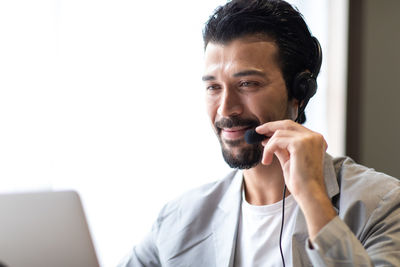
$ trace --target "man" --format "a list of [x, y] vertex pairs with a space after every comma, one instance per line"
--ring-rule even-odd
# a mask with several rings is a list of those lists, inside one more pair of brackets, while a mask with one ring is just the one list
[[[220, 143], [225, 161], [237, 170], [221, 180], [194, 190], [167, 204], [161, 212], [150, 234], [141, 244], [135, 247], [122, 266], [283, 266], [400, 266], [400, 186], [398, 180], [356, 164], [349, 158], [333, 158], [325, 153], [327, 145], [323, 137], [299, 124], [305, 121], [304, 108], [316, 89], [316, 81], [322, 57], [318, 41], [312, 37], [301, 15], [286, 2], [274, 0], [233, 0], [216, 10], [207, 23], [204, 31], [205, 53], [205, 69], [203, 79], [205, 85], [208, 114]], [[246, 143], [245, 132], [254, 128], [258, 135], [250, 131]], [[261, 136], [261, 143], [255, 140]]]

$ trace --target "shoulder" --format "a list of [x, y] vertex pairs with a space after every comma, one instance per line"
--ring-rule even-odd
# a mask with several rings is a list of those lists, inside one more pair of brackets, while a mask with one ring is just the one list
[[394, 189], [400, 189], [400, 180], [396, 178], [390, 176], [381, 172], [378, 172], [373, 169], [356, 163], [355, 161], [348, 157], [343, 157], [339, 158], [334, 158], [333, 163], [340, 188], [342, 193], [345, 193], [341, 190], [349, 191], [353, 191], [351, 193], [356, 195], [363, 194], [368, 194], [369, 198], [372, 194], [373, 195], [381, 199], [387, 194]]
[[339, 209], [339, 215], [360, 239], [373, 227], [378, 223], [384, 221], [393, 216], [393, 212], [398, 213], [400, 210], [400, 180], [356, 163], [352, 159], [347, 157], [333, 159], [333, 162], [340, 190], [340, 194], [336, 196], [335, 206]]

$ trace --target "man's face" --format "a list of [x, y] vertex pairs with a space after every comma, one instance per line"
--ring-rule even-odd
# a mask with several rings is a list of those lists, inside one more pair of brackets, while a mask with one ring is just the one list
[[256, 36], [235, 39], [227, 44], [208, 43], [205, 53], [205, 69], [203, 79], [205, 83], [207, 110], [214, 129], [220, 142], [225, 161], [233, 168], [247, 169], [255, 166], [261, 162], [263, 147], [259, 144], [251, 145], [246, 143], [244, 139], [245, 131], [267, 122], [289, 118], [293, 118], [293, 111], [297, 101], [288, 101], [287, 89], [277, 60], [278, 50], [276, 43], [265, 38], [261, 39]]

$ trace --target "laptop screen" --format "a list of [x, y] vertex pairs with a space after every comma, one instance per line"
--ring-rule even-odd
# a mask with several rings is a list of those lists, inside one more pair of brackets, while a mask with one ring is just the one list
[[73, 191], [61, 191], [57, 192], [42, 192], [7, 194], [0, 195], [0, 267], [49, 266], [53, 266], [98, 267], [99, 265], [79, 195]]

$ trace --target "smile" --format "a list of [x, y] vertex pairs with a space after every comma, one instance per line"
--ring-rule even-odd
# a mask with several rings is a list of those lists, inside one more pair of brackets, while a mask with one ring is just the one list
[[231, 140], [243, 139], [246, 131], [252, 127], [245, 126], [247, 127], [240, 126], [242, 127], [223, 128], [221, 128], [221, 137], [222, 139]]

